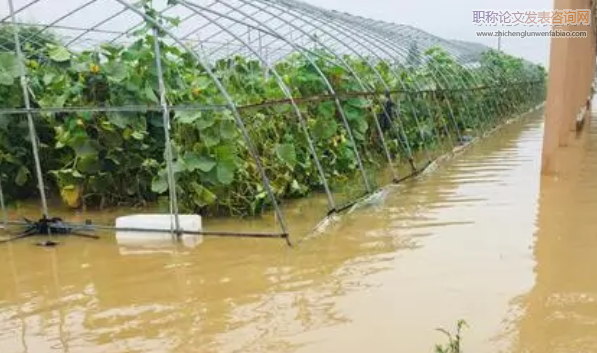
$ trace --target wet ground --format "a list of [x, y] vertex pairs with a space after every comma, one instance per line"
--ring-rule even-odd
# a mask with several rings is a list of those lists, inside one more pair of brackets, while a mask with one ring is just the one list
[[[0, 353], [70, 352], [75, 353], [183, 352], [348, 353], [432, 352], [434, 344], [445, 340], [436, 327], [452, 328], [462, 318], [471, 326], [464, 333], [464, 350], [477, 353], [492, 352], [597, 352], [597, 255], [597, 235], [594, 208], [597, 204], [597, 136], [588, 135], [569, 148], [582, 150], [566, 159], [576, 173], [541, 180], [539, 176], [542, 122], [538, 115], [515, 122], [425, 177], [387, 190], [382, 200], [351, 212], [320, 235], [291, 250], [281, 241], [208, 238], [198, 248], [170, 248], [141, 252], [118, 245], [110, 236], [97, 241], [69, 237], [56, 249], [37, 248], [27, 241], [0, 246]], [[317, 219], [316, 207], [306, 201], [287, 216], [294, 224]], [[245, 227], [254, 230], [272, 222], [265, 220]]]

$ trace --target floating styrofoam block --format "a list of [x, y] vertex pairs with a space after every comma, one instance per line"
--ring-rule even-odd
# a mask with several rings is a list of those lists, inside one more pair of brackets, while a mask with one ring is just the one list
[[129, 238], [121, 238], [117, 240], [119, 247], [119, 253], [124, 256], [167, 255], [173, 255], [180, 252], [180, 246], [181, 246], [187, 249], [193, 249], [202, 244], [203, 238], [202, 236], [188, 235], [182, 235], [180, 243], [175, 242], [171, 239], [165, 240], [159, 240], [143, 241], [138, 239], [132, 240]]
[[[116, 229], [125, 229], [127, 230], [117, 231], [116, 237], [118, 244], [131, 244], [164, 243], [172, 242], [172, 229], [175, 223], [174, 216], [161, 214], [143, 214], [141, 215], [132, 215], [117, 218], [115, 223]], [[198, 215], [180, 215], [179, 218], [180, 229], [187, 232], [200, 232], [202, 229], [202, 218]], [[195, 247], [203, 241], [203, 236], [197, 235], [183, 234], [181, 238], [184, 245], [188, 247]]]

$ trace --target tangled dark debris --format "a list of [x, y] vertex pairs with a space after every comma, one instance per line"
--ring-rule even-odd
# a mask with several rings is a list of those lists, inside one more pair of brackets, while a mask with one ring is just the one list
[[93, 239], [98, 239], [99, 237], [95, 235], [85, 233], [94, 231], [91, 220], [87, 220], [84, 225], [73, 225], [65, 223], [62, 219], [57, 217], [49, 218], [45, 215], [37, 221], [33, 221], [26, 218], [23, 219], [25, 228], [22, 232], [6, 240], [0, 241], [0, 243], [5, 243], [35, 236], [47, 236], [48, 238], [35, 244], [41, 247], [53, 247], [60, 244], [51, 238], [57, 236], [68, 236], [70, 235]]

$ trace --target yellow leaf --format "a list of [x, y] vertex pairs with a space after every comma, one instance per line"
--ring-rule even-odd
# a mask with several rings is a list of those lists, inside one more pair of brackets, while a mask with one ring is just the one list
[[94, 74], [95, 74], [99, 73], [100, 69], [100, 67], [99, 66], [95, 64], [91, 64], [90, 67], [90, 72]]
[[81, 186], [77, 185], [69, 185], [64, 187], [60, 191], [61, 197], [64, 202], [68, 207], [73, 208], [80, 208], [82, 201], [82, 190]]

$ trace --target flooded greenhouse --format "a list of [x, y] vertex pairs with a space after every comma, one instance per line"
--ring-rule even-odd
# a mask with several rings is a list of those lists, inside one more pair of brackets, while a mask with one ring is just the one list
[[[419, 174], [441, 153], [465, 143], [543, 101], [546, 77], [543, 68], [475, 44], [443, 40], [411, 27], [382, 23], [320, 9], [293, 1], [219, 1], [212, 4], [182, 1], [130, 3], [126, 1], [70, 1], [62, 2], [62, 11], [50, 11], [50, 1], [12, 1], [2, 16], [2, 136], [2, 181], [6, 202], [38, 198], [42, 209], [35, 219], [53, 218], [62, 209], [99, 209], [146, 206], [154, 212], [175, 214], [172, 229], [180, 234], [179, 214], [200, 214], [204, 219], [250, 217], [273, 213], [271, 229], [244, 235], [288, 238], [293, 233], [286, 221], [285, 207], [300, 198], [323, 195], [319, 218], [341, 211], [385, 185]], [[27, 229], [52, 228], [51, 221], [20, 224]], [[219, 235], [244, 236], [241, 229], [218, 230]], [[64, 227], [86, 231], [89, 225], [72, 223]], [[26, 23], [25, 18], [44, 18], [43, 23]], [[198, 233], [210, 235], [209, 228]]]
[[[456, 210], [474, 204], [474, 194], [455, 201], [457, 183], [473, 188], [476, 171], [489, 179], [532, 166], [521, 159], [490, 161], [492, 153], [502, 155], [503, 144], [516, 144], [539, 135], [547, 75], [543, 67], [478, 44], [441, 38], [410, 26], [388, 23], [323, 9], [295, 0], [63, 0], [11, 0], [0, 11], [0, 259], [6, 259], [0, 270], [0, 352], [325, 352], [336, 342], [346, 352], [360, 351], [364, 341], [375, 338], [355, 327], [372, 323], [380, 327], [378, 351], [400, 348], [424, 349], [435, 337], [392, 342], [393, 330], [413, 333], [422, 328], [431, 334], [436, 322], [425, 309], [410, 327], [363, 297], [369, 275], [374, 283], [403, 250], [417, 250], [415, 238], [466, 226], [469, 221], [448, 220], [446, 204]], [[356, 323], [336, 311], [336, 305], [346, 296], [364, 310]], [[402, 299], [426, 288], [417, 281]], [[466, 164], [470, 171], [452, 171], [454, 165]], [[381, 320], [366, 318], [368, 306]], [[414, 307], [405, 307], [407, 315], [418, 315]], [[420, 272], [429, 267], [412, 264]]]

